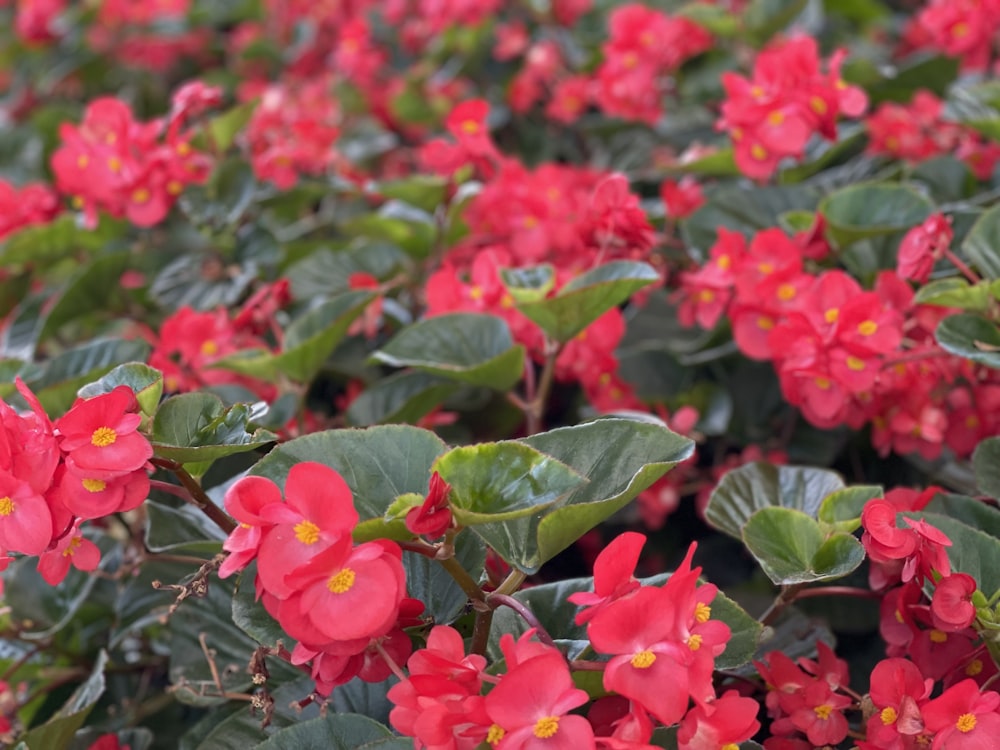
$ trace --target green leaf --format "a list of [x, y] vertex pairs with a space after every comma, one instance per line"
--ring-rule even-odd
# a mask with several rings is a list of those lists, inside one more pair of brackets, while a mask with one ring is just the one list
[[839, 531], [825, 538], [817, 521], [802, 511], [791, 508], [771, 506], [755, 511], [743, 526], [743, 541], [768, 576], [777, 586], [827, 580], [843, 577], [858, 567], [865, 558], [864, 550], [859, 541], [848, 533]]
[[349, 236], [359, 236], [391, 242], [404, 250], [410, 256], [419, 259], [427, 258], [435, 244], [436, 229], [433, 217], [428, 213], [408, 204], [395, 200], [391, 200], [384, 204], [377, 213], [365, 213], [344, 223], [342, 230]]
[[77, 395], [82, 398], [91, 398], [110, 392], [120, 385], [125, 385], [133, 390], [143, 412], [148, 415], [154, 414], [159, 403], [163, 387], [163, 374], [158, 370], [140, 362], [131, 362], [117, 366], [99, 379], [80, 388]]
[[493, 546], [503, 558], [526, 573], [533, 574], [547, 561], [569, 546], [585, 533], [624, 507], [679, 462], [689, 457], [693, 451], [693, 442], [659, 425], [621, 418], [608, 418], [572, 427], [560, 428], [528, 437], [520, 441], [564, 463], [589, 480], [541, 517], [530, 516], [499, 524], [487, 524], [474, 527], [473, 531]]
[[949, 92], [949, 112], [954, 119], [978, 131], [992, 140], [1000, 140], [1000, 88], [995, 80], [956, 86]]
[[712, 492], [705, 514], [706, 521], [715, 528], [737, 539], [742, 539], [742, 529], [750, 517], [764, 507], [779, 506], [798, 510], [813, 518], [817, 516], [823, 501], [830, 494], [845, 487], [839, 475], [827, 470], [806, 467], [778, 466], [761, 462], [753, 462], [726, 473]]
[[324, 717], [305, 721], [280, 731], [258, 746], [256, 750], [412, 750], [414, 740], [396, 736], [386, 727], [364, 716], [352, 714], [331, 714]]
[[[734, 151], [731, 147], [720, 149], [700, 158], [670, 166], [666, 171], [684, 174], [692, 174], [704, 177], [734, 177], [741, 174], [735, 162]], [[702, 5], [700, 7], [711, 7]]]
[[985, 493], [995, 498], [1000, 498], [1000, 437], [991, 437], [980, 442], [973, 453], [972, 462], [976, 477], [977, 486]]
[[948, 352], [988, 366], [1000, 368], [1000, 331], [994, 322], [975, 314], [963, 313], [950, 316], [940, 322], [935, 332], [935, 337], [939, 345]]
[[446, 446], [433, 432], [407, 425], [386, 425], [360, 429], [329, 430], [300, 437], [279, 445], [253, 467], [249, 473], [270, 478], [282, 487], [292, 466], [303, 461], [314, 461], [327, 465], [340, 473], [352, 491], [356, 508], [362, 520], [381, 519], [390, 505], [401, 495], [412, 492], [426, 495], [431, 474], [431, 466], [436, 458], [447, 450]]
[[[423, 616], [428, 617], [436, 624], [448, 624], [459, 618], [464, 612], [469, 600], [467, 595], [438, 561], [413, 552], [404, 552], [403, 561], [406, 574], [407, 595], [420, 600], [426, 606]], [[484, 568], [486, 556], [486, 547], [476, 535], [463, 531], [456, 539], [456, 559], [474, 580], [479, 580]]]
[[248, 404], [237, 404], [227, 408], [219, 398], [207, 393], [196, 392], [173, 396], [163, 403], [154, 415], [151, 439], [156, 456], [186, 464], [211, 462], [223, 457], [256, 449], [276, 440], [277, 436], [261, 428], [249, 433], [252, 410]]
[[749, 36], [757, 45], [761, 46], [768, 41], [771, 37], [791, 24], [806, 8], [809, 0], [752, 0], [743, 13], [744, 25]]
[[283, 351], [276, 354], [260, 350], [252, 350], [229, 356], [216, 362], [212, 366], [245, 374], [270, 382], [277, 382], [283, 375], [301, 383], [309, 383], [322, 368], [327, 359], [347, 333], [352, 322], [361, 315], [365, 308], [376, 296], [369, 291], [351, 291], [336, 296], [301, 316], [286, 331]]
[[151, 552], [168, 552], [210, 558], [221, 551], [221, 546], [226, 537], [202, 512], [189, 505], [176, 508], [150, 500], [145, 503], [146, 515], [145, 542]]
[[105, 690], [105, 678], [104, 673], [108, 659], [107, 653], [102, 649], [99, 653], [91, 674], [76, 690], [65, 704], [44, 724], [30, 730], [19, 739], [31, 750], [65, 750], [72, 742], [75, 732], [84, 724], [88, 715]]
[[707, 192], [705, 204], [683, 222], [681, 228], [682, 236], [688, 246], [702, 252], [703, 257], [707, 257], [707, 250], [716, 240], [718, 228], [724, 227], [749, 236], [763, 229], [776, 226], [779, 215], [792, 210], [815, 210], [820, 194], [815, 189], [800, 185], [792, 186], [758, 187], [751, 191], [736, 185], [728, 185]]
[[559, 342], [568, 342], [584, 330], [604, 313], [629, 299], [635, 292], [659, 280], [659, 274], [648, 264], [629, 261], [615, 261], [597, 267], [573, 279], [562, 287], [555, 296], [528, 302], [515, 302], [515, 307], [527, 317], [539, 325], [550, 338]]
[[223, 153], [229, 149], [238, 134], [249, 122], [258, 103], [257, 99], [238, 105], [221, 114], [214, 117], [206, 123], [206, 128], [210, 142], [218, 153]]
[[982, 214], [968, 233], [962, 243], [963, 252], [987, 279], [1000, 279], [1000, 206], [994, 206]]
[[969, 167], [963, 162], [952, 156], [941, 156], [919, 163], [910, 174], [912, 180], [925, 184], [928, 188], [932, 199], [939, 204], [967, 199], [976, 191], [977, 181]]
[[454, 313], [425, 319], [403, 329], [382, 348], [372, 355], [373, 360], [395, 367], [413, 367], [421, 371], [469, 384], [488, 387], [503, 391], [517, 383], [522, 376], [524, 363], [524, 347], [514, 344], [507, 322], [497, 316], [473, 313]]
[[346, 412], [348, 422], [353, 425], [366, 426], [381, 423], [414, 423], [430, 412], [456, 390], [454, 384], [446, 379], [420, 371], [408, 371], [398, 373], [378, 381], [364, 390], [349, 406]]
[[452, 487], [450, 503], [453, 514], [460, 524], [468, 526], [493, 522], [497, 523], [540, 513], [557, 502], [586, 480], [561, 462], [521, 443], [512, 442], [484, 443], [456, 448], [438, 458], [432, 468]]
[[820, 204], [819, 210], [827, 221], [828, 235], [838, 246], [843, 247], [861, 239], [890, 234], [908, 229], [924, 221], [934, 208], [929, 200], [911, 187], [890, 183], [862, 183], [840, 189], [826, 197]]
[[79, 225], [75, 216], [66, 213], [47, 224], [27, 227], [9, 236], [4, 243], [0, 243], [0, 267], [6, 268], [32, 262], [42, 267], [81, 252], [96, 252], [125, 233], [126, 223], [103, 217], [95, 230], [87, 230]]
[[151, 347], [144, 341], [107, 338], [98, 338], [64, 352], [42, 363], [28, 365], [19, 373], [50, 415], [58, 415], [68, 410], [76, 398], [80, 388], [96, 380], [121, 363], [146, 360]]
[[432, 212], [446, 201], [446, 191], [447, 181], [442, 177], [434, 175], [425, 175], [417, 174], [403, 178], [376, 183], [367, 187], [368, 192], [374, 193], [390, 199], [395, 199], [411, 205], [425, 211]]
[[117, 297], [120, 301], [122, 294], [119, 282], [121, 276], [133, 259], [130, 252], [122, 251], [99, 256], [85, 265], [68, 283], [44, 318], [39, 336], [40, 340], [44, 339], [58, 331], [64, 324], [77, 320], [92, 312], [109, 309]]
[[[523, 603], [537, 617], [539, 622], [554, 639], [570, 643], [570, 659], [575, 657], [574, 649], [581, 649], [589, 645], [585, 627], [574, 623], [579, 607], [566, 601], [573, 593], [593, 591], [593, 578], [576, 578], [532, 587], [517, 592], [514, 597]], [[711, 604], [711, 617], [728, 624], [733, 634], [723, 653], [715, 659], [716, 669], [732, 669], [748, 662], [754, 654], [762, 631], [761, 624], [720, 591]], [[510, 633], [517, 637], [530, 627], [517, 613], [505, 606], [494, 611], [493, 627], [491, 631], [489, 654], [495, 658], [500, 658], [499, 641], [502, 633]], [[666, 573], [642, 580], [644, 586], [662, 586], [671, 574]]]
[[931, 281], [917, 290], [914, 300], [917, 303], [953, 308], [958, 308], [968, 311], [986, 311], [1000, 288], [1000, 282], [993, 282], [985, 281], [971, 286], [966, 279], [958, 277], [951, 277]]
[[886, 101], [890, 101], [905, 104], [910, 102], [917, 91], [928, 90], [940, 97], [944, 97], [959, 72], [959, 58], [942, 56], [924, 57], [899, 67], [881, 66], [866, 57], [852, 56], [844, 63], [843, 76], [847, 82], [861, 86], [866, 90], [871, 107]]
[[257, 564], [256, 559], [244, 569], [237, 581], [232, 603], [232, 617], [234, 624], [255, 641], [264, 646], [273, 647], [280, 641], [289, 646], [294, 639], [289, 638], [280, 625], [267, 611], [256, 595], [254, 582], [257, 574]]
[[907, 517], [924, 520], [948, 536], [952, 545], [946, 548], [953, 572], [967, 573], [976, 580], [979, 588], [988, 596], [1000, 589], [1000, 539], [960, 521], [937, 513], [923, 512], [919, 513], [904, 513]]
[[962, 495], [939, 493], [927, 504], [923, 510], [952, 518], [995, 537], [1000, 539], [1000, 509], [982, 500]]
[[555, 286], [555, 269], [550, 263], [536, 266], [521, 268], [506, 268], [500, 270], [500, 278], [506, 289], [516, 303], [529, 303], [544, 299]]
[[823, 499], [816, 516], [821, 523], [830, 525], [841, 531], [852, 532], [860, 526], [860, 517], [866, 503], [871, 499], [883, 497], [884, 491], [882, 486], [853, 486], [831, 492]]

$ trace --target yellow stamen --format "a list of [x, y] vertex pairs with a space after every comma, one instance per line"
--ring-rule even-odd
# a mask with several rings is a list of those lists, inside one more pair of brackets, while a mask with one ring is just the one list
[[638, 669], [645, 669], [650, 667], [656, 660], [656, 656], [651, 650], [644, 650], [634, 655], [630, 662], [632, 666]]
[[96, 447], [106, 447], [116, 442], [117, 438], [117, 434], [115, 430], [107, 426], [103, 426], [96, 429], [92, 434], [91, 443]]
[[308, 545], [313, 545], [320, 539], [320, 529], [315, 523], [305, 520], [294, 526], [294, 532], [297, 539], [302, 543]]
[[327, 584], [327, 588], [331, 593], [340, 594], [345, 593], [353, 587], [356, 576], [355, 572], [349, 568], [344, 568], [329, 579]]
[[559, 726], [559, 716], [550, 716], [544, 717], [538, 720], [535, 725], [533, 731], [534, 736], [541, 739], [546, 739], [553, 736], [558, 732]]

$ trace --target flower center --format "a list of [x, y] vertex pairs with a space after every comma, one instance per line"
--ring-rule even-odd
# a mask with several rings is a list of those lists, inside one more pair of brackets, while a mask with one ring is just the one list
[[15, 506], [9, 495], [4, 497], [0, 498], [0, 516], [9, 516], [14, 512]]
[[975, 659], [967, 665], [964, 671], [967, 676], [973, 677], [981, 673], [984, 667], [983, 661], [979, 659]]
[[963, 713], [958, 719], [955, 726], [961, 733], [967, 733], [976, 728], [977, 720], [974, 714], [970, 713]]
[[898, 716], [897, 711], [891, 706], [883, 709], [880, 713], [880, 718], [883, 724], [887, 726], [892, 724], [897, 720]]
[[559, 716], [550, 716], [539, 719], [534, 726], [533, 733], [537, 738], [544, 739], [552, 737], [558, 732], [559, 724]]
[[851, 355], [846, 358], [846, 364], [849, 369], [853, 371], [861, 371], [865, 369], [865, 362], [861, 359], [857, 357]]
[[834, 323], [838, 320], [839, 314], [839, 308], [830, 308], [825, 311], [824, 316], [825, 321], [830, 324]]
[[948, 637], [946, 633], [940, 630], [936, 629], [929, 630], [929, 639], [934, 643], [945, 643]]
[[214, 340], [208, 339], [201, 345], [200, 350], [201, 354], [207, 356], [212, 356], [216, 354], [219, 348], [217, 343]]
[[506, 733], [504, 729], [497, 724], [493, 724], [489, 729], [486, 739], [486, 742], [492, 745], [498, 744], [502, 739]]
[[320, 529], [315, 523], [305, 520], [295, 525], [294, 532], [297, 540], [306, 545], [313, 545], [320, 539]]
[[651, 650], [644, 650], [634, 655], [631, 661], [632, 666], [639, 669], [645, 669], [651, 666], [656, 660], [656, 656]]
[[349, 568], [344, 568], [329, 579], [327, 584], [327, 588], [331, 593], [338, 594], [346, 593], [353, 587], [356, 576], [355, 572]]
[[98, 479], [90, 478], [86, 478], [81, 481], [83, 488], [89, 492], [94, 493], [103, 491], [107, 486], [105, 481]]
[[705, 623], [711, 618], [711, 607], [702, 602], [697, 602], [695, 609], [694, 618], [699, 623]]
[[693, 634], [688, 637], [686, 643], [691, 651], [695, 651], [700, 649], [702, 643], [703, 637], [698, 634]]
[[115, 430], [106, 426], [97, 428], [93, 433], [91, 440], [92, 445], [99, 447], [106, 447], [113, 444], [117, 438], [117, 434]]
[[82, 541], [82, 537], [76, 536], [71, 539], [66, 549], [62, 551], [62, 556], [66, 557], [70, 557], [74, 555], [77, 548], [81, 545]]
[[822, 705], [814, 707], [814, 712], [817, 717], [821, 720], [827, 720], [832, 712], [833, 708], [830, 704], [823, 704]]
[[874, 334], [878, 329], [878, 324], [871, 320], [866, 320], [858, 325], [858, 332], [864, 336], [869, 336]]

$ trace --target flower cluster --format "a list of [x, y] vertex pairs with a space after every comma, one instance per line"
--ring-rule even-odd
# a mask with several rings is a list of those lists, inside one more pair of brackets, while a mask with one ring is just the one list
[[655, 123], [663, 113], [662, 102], [669, 78], [685, 61], [711, 48], [713, 40], [709, 32], [688, 18], [670, 16], [640, 3], [630, 3], [616, 8], [609, 16], [609, 36], [602, 49], [604, 58], [596, 73], [596, 102], [605, 113], [613, 116], [650, 123]]
[[[709, 261], [696, 271], [682, 274], [681, 322], [710, 328], [725, 314], [730, 319], [736, 345], [750, 358], [774, 362], [785, 398], [817, 426], [828, 428], [845, 423], [855, 429], [870, 421], [874, 425], [873, 442], [880, 451], [917, 452], [929, 458], [938, 455], [945, 444], [961, 455], [968, 455], [980, 435], [992, 434], [1000, 425], [992, 416], [969, 410], [976, 398], [991, 399], [999, 381], [993, 371], [973, 366], [966, 360], [948, 355], [935, 343], [934, 330], [948, 309], [915, 303], [913, 290], [893, 272], [880, 272], [871, 291], [865, 291], [850, 275], [835, 269], [812, 274], [804, 270], [802, 245], [776, 228], [757, 233], [749, 243], [741, 234], [720, 228], [716, 244], [710, 250]], [[932, 236], [929, 244], [916, 235], [907, 242], [920, 243], [917, 250], [927, 253], [942, 244], [940, 220], [919, 230]], [[900, 257], [912, 261], [900, 269], [907, 275], [926, 269], [926, 261], [908, 251]], [[911, 342], [904, 354], [899, 354], [904, 335]]]
[[965, 162], [978, 180], [989, 180], [1000, 157], [1000, 145], [986, 139], [973, 129], [944, 119], [944, 102], [928, 91], [920, 90], [915, 93], [908, 104], [888, 102], [880, 104], [866, 120], [869, 137], [868, 153], [901, 159], [914, 164], [940, 155], [951, 154]]
[[83, 211], [88, 226], [96, 226], [99, 209], [117, 217], [124, 217], [138, 226], [149, 227], [162, 221], [187, 185], [205, 182], [211, 165], [209, 158], [192, 146], [190, 133], [183, 129], [185, 110], [169, 120], [137, 121], [127, 104], [115, 98], [105, 97], [89, 103], [80, 126], [64, 123], [59, 128], [61, 144], [51, 158], [58, 191], [72, 197], [73, 206]]
[[46, 186], [38, 183], [26, 185], [20, 188], [0, 179], [0, 240], [24, 227], [49, 223], [61, 211], [57, 196]]
[[148, 440], [138, 430], [141, 420], [133, 391], [123, 385], [104, 395], [78, 400], [67, 413], [52, 423], [33, 394], [18, 380], [18, 389], [33, 411], [23, 416], [5, 403], [0, 401], [0, 553], [7, 563], [11, 552], [40, 556], [38, 570], [52, 586], [63, 580], [71, 565], [82, 570], [95, 570], [101, 556], [96, 546], [82, 535], [81, 522], [133, 509], [147, 498], [150, 486], [148, 461], [154, 453]]
[[1000, 4], [995, 0], [931, 0], [912, 20], [906, 30], [905, 36], [909, 46], [916, 48], [930, 48], [961, 60], [963, 68], [974, 71], [986, 71], [995, 55], [995, 42], [1000, 25]]
[[406, 584], [400, 547], [393, 541], [381, 540], [354, 545], [351, 535], [359, 520], [350, 487], [334, 469], [314, 462], [302, 462], [291, 467], [283, 492], [273, 481], [261, 476], [246, 476], [231, 486], [224, 497], [225, 508], [239, 523], [222, 547], [230, 553], [218, 571], [224, 579], [257, 559], [256, 592], [266, 609], [297, 642], [290, 658], [294, 664], [309, 664], [319, 692], [327, 696], [335, 687], [357, 677], [370, 682], [381, 682], [391, 671], [382, 654], [388, 653], [396, 664], [405, 661], [411, 650], [410, 641], [400, 624], [409, 622], [423, 609], [419, 602], [405, 599]]
[[860, 88], [848, 85], [841, 79], [839, 69], [846, 52], [838, 51], [830, 59], [825, 74], [821, 69], [817, 43], [812, 37], [798, 36], [771, 44], [756, 57], [751, 80], [734, 73], [725, 73], [722, 78], [727, 97], [723, 103], [718, 128], [727, 130], [733, 142], [736, 164], [745, 175], [763, 181], [775, 172], [780, 161], [787, 157], [800, 159], [810, 138], [816, 133], [829, 140], [836, 140], [836, 125], [839, 116], [859, 117], [867, 107], [867, 97]]

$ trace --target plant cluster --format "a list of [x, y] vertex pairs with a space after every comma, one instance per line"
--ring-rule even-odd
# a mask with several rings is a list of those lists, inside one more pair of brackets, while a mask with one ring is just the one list
[[665, 0], [619, 3], [590, 0], [236, 0], [0, 0], [0, 745], [29, 750], [292, 748], [806, 750], [815, 746], [886, 750], [1000, 748], [1000, 87], [1000, 4], [995, 0]]

